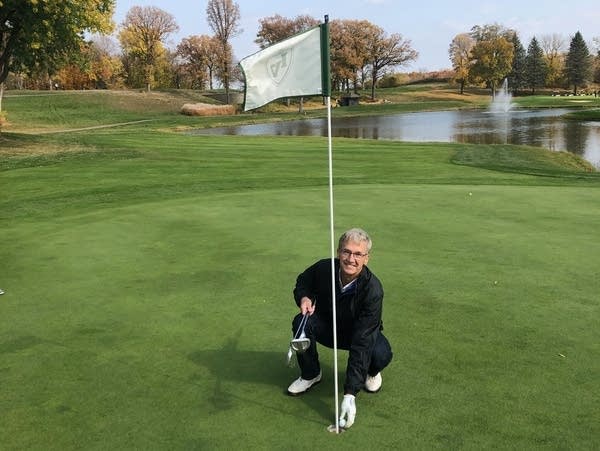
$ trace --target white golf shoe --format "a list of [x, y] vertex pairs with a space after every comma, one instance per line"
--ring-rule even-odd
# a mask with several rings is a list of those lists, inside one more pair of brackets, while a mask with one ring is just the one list
[[293, 382], [288, 388], [287, 393], [291, 396], [297, 396], [302, 394], [309, 390], [313, 386], [317, 384], [321, 381], [322, 374], [320, 372], [319, 375], [311, 380], [307, 380], [300, 377]]
[[370, 393], [374, 393], [378, 392], [381, 388], [382, 384], [382, 380], [381, 371], [374, 376], [367, 375], [367, 377], [365, 381], [365, 390]]

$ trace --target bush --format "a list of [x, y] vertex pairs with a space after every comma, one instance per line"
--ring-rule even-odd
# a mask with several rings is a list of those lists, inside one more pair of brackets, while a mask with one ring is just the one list
[[393, 74], [387, 75], [380, 79], [377, 86], [381, 88], [392, 88], [401, 86], [408, 83], [410, 80], [408, 74], [397, 73], [399, 74]]

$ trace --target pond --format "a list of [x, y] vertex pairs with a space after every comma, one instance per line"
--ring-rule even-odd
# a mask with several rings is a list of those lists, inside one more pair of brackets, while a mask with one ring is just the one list
[[[522, 109], [513, 109], [505, 113], [495, 113], [485, 110], [466, 110], [406, 113], [384, 116], [341, 118], [332, 118], [332, 136], [367, 139], [381, 139], [420, 142], [447, 142], [493, 144], [522, 144], [543, 147], [553, 151], [569, 151], [582, 157], [600, 170], [600, 122], [573, 121], [560, 118], [571, 110], [568, 108], [526, 110]], [[301, 136], [327, 136], [327, 120], [323, 118], [264, 124], [259, 124], [195, 130], [189, 133], [198, 134]]]

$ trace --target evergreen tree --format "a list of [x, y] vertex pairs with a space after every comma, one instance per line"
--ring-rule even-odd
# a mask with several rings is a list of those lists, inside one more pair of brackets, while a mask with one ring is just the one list
[[592, 78], [592, 58], [587, 46], [579, 30], [574, 36], [571, 41], [565, 64], [565, 68], [569, 84], [573, 85], [574, 89], [573, 91], [574, 95], [577, 95], [577, 88], [583, 85]]
[[513, 44], [514, 50], [511, 72], [508, 76], [508, 85], [511, 90], [515, 92], [526, 87], [526, 52], [516, 32], [514, 32], [509, 40]]
[[535, 89], [538, 87], [543, 87], [548, 73], [548, 66], [545, 60], [543, 51], [536, 38], [533, 37], [528, 47], [525, 64], [526, 68], [525, 72], [526, 76], [526, 84], [532, 90], [532, 94], [535, 94]]

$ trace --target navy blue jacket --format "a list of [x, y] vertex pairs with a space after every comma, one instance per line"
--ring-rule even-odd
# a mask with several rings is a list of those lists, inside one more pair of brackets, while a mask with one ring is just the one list
[[[372, 353], [379, 332], [382, 328], [382, 306], [384, 293], [382, 285], [376, 276], [365, 265], [358, 277], [354, 289], [342, 294], [339, 277], [340, 259], [335, 260], [337, 334], [340, 348], [349, 350], [344, 387], [344, 394], [355, 394], [363, 388], [369, 366]], [[333, 315], [331, 289], [331, 259], [324, 259], [315, 263], [298, 276], [294, 292], [294, 298], [298, 307], [303, 296], [310, 298], [315, 304], [315, 314], [331, 325]]]

